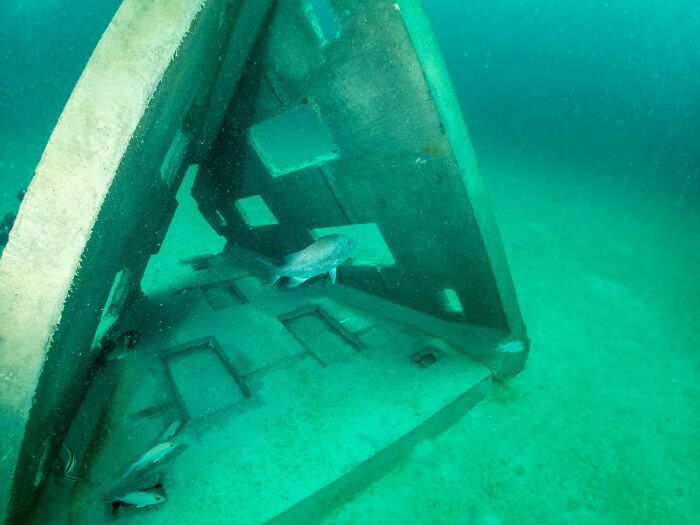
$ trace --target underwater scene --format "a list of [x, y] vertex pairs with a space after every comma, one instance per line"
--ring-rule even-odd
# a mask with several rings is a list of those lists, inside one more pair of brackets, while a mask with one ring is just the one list
[[0, 524], [57, 525], [259, 524], [616, 525], [700, 524], [700, 15], [700, 3], [689, 0], [587, 0], [579, 3], [548, 0], [13, 0], [0, 5]]

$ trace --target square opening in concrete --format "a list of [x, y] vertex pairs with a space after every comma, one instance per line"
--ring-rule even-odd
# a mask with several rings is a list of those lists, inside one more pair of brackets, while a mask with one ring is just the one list
[[181, 129], [178, 129], [171, 141], [159, 169], [162, 180], [170, 187], [173, 183], [179, 171], [190, 142], [190, 136]]
[[442, 289], [442, 297], [444, 308], [447, 313], [451, 313], [460, 314], [464, 312], [463, 306], [455, 289], [450, 288]]
[[175, 348], [165, 356], [164, 360], [179, 400], [183, 407], [191, 418], [201, 418], [225, 408], [235, 406], [251, 395], [233, 365], [228, 361], [216, 342], [210, 338]]
[[311, 234], [315, 239], [332, 234], [341, 234], [346, 235], [358, 241], [358, 246], [348, 264], [355, 266], [392, 266], [396, 264], [395, 260], [390, 249], [376, 223], [368, 223], [366, 224], [356, 224], [341, 226], [318, 228], [311, 230]]
[[309, 103], [304, 103], [251, 127], [249, 131], [249, 138], [255, 150], [273, 177], [277, 177], [294, 172], [306, 167], [317, 165], [330, 161], [338, 156], [338, 150], [327, 127]]
[[254, 228], [264, 226], [280, 224], [277, 219], [265, 202], [261, 195], [255, 195], [235, 200], [235, 206], [244, 221], [249, 228]]

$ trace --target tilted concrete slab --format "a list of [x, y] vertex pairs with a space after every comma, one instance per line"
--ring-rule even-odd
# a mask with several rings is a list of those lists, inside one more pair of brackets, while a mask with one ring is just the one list
[[[90, 346], [116, 274], [124, 277], [112, 304], [123, 307], [138, 290], [139, 281], [150, 255], [157, 252], [176, 205], [174, 197], [195, 137], [200, 137], [199, 150], [206, 151], [211, 138], [208, 127], [218, 127], [224, 105], [235, 89], [238, 75], [268, 9], [269, 1], [189, 0], [125, 1], [104, 34], [71, 96], [40, 161], [0, 262], [0, 426], [0, 521], [19, 518], [31, 503], [83, 394], [94, 358]], [[229, 57], [231, 47], [237, 52], [224, 63], [215, 57]]]
[[[343, 232], [362, 241], [353, 262], [340, 270], [340, 280], [347, 285], [449, 320], [508, 330], [526, 346], [526, 335], [491, 208], [481, 182], [477, 164], [450, 80], [420, 1], [378, 2], [373, 0], [313, 2], [291, 0], [279, 2], [245, 72], [223, 128], [195, 183], [194, 194], [210, 224], [234, 245], [243, 246], [276, 259], [299, 249], [325, 233]], [[238, 203], [253, 198], [262, 199], [275, 221], [252, 224]], [[503, 370], [505, 376], [521, 368], [526, 352], [522, 352]], [[325, 13], [316, 13], [317, 3], [326, 3]]]
[[[60, 502], [62, 518], [54, 523], [78, 525], [113, 521], [126, 524], [183, 524], [233, 520], [242, 525], [265, 523], [313, 523], [383, 474], [419, 440], [435, 435], [487, 395], [493, 380], [490, 369], [464, 355], [470, 350], [494, 348], [505, 333], [471, 326], [474, 336], [460, 338], [460, 347], [449, 343], [439, 335], [450, 324], [401, 306], [377, 298], [362, 305], [345, 302], [357, 292], [338, 284], [331, 289], [323, 281], [294, 291], [267, 286], [253, 257], [237, 252], [212, 262], [212, 267], [181, 276], [178, 284], [156, 295], [140, 309], [140, 343], [124, 361], [106, 364], [104, 374], [121, 367], [118, 383], [99, 432], [99, 446], [94, 447], [79, 474], [90, 482], [77, 482], [69, 492], [54, 485], [42, 497], [40, 511], [31, 522], [39, 524], [54, 512], [52, 506]], [[127, 480], [121, 476], [128, 464], [156, 443], [174, 419], [184, 423], [173, 441], [180, 448], [178, 454]], [[168, 500], [150, 509], [113, 509], [108, 496], [156, 486]], [[240, 300], [215, 309], [205, 295], [212, 285], [234, 287]], [[173, 374], [172, 360], [188, 356], [187, 368], [178, 378]], [[77, 439], [72, 446], [88, 446]]]

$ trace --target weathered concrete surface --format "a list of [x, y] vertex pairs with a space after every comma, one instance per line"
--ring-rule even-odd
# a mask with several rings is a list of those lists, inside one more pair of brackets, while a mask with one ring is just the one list
[[[127, 296], [138, 291], [138, 284], [149, 255], [157, 251], [176, 204], [174, 196], [189, 159], [190, 146], [202, 123], [201, 108], [206, 107], [217, 76], [221, 73], [221, 61], [214, 59], [240, 40], [250, 49], [269, 3], [237, 0], [128, 0], [123, 3], [102, 38], [72, 94], [41, 159], [0, 263], [0, 504], [0, 521], [19, 521], [39, 487], [88, 382], [93, 356], [90, 351], [95, 329], [116, 274], [122, 270], [131, 278], [122, 289]], [[218, 97], [230, 97], [238, 80], [228, 72], [229, 92], [218, 90]], [[236, 13], [247, 13], [249, 23], [235, 31]]]
[[[373, 0], [329, 1], [339, 28], [335, 36], [324, 33], [309, 4], [301, 0], [287, 0], [278, 4], [246, 70], [217, 142], [199, 171], [193, 193], [212, 226], [236, 246], [242, 246], [278, 259], [311, 243], [315, 230], [354, 232], [359, 227], [371, 227], [391, 253], [365, 265], [363, 256], [338, 270], [341, 283], [462, 325], [476, 325], [510, 332], [512, 339], [522, 342], [521, 352], [504, 355], [477, 355], [473, 356], [497, 368], [499, 376], [511, 376], [522, 368], [527, 352], [527, 338], [500, 238], [450, 79], [420, 1], [378, 2]], [[278, 222], [251, 228], [236, 205], [238, 199], [260, 196]], [[296, 116], [311, 112], [318, 117], [317, 133]], [[303, 136], [318, 138], [308, 149], [310, 159], [293, 152], [304, 147]], [[318, 144], [329, 142], [336, 147], [319, 156]], [[363, 232], [356, 234], [362, 250], [370, 237]], [[280, 170], [279, 163], [291, 160], [296, 160]]]
[[[102, 438], [80, 473], [92, 482], [76, 484], [61, 502], [61, 513], [54, 512], [48, 490], [41, 495], [41, 507], [30, 523], [38, 525], [89, 525], [112, 522], [127, 525], [192, 525], [215, 523], [249, 525], [268, 523], [312, 524], [392, 468], [419, 440], [436, 434], [482, 399], [492, 387], [491, 372], [441, 337], [449, 323], [341, 285], [326, 286], [322, 280], [292, 291], [268, 285], [253, 254], [233, 251], [229, 256], [212, 257], [209, 268], [198, 271], [188, 265], [159, 294], [140, 312], [142, 340], [131, 356], [109, 366], [123, 367], [105, 415]], [[176, 418], [185, 423], [173, 441], [181, 447], [179, 454], [131, 479], [121, 479], [125, 467], [158, 440], [165, 427]], [[167, 504], [120, 513], [117, 521], [105, 495], [160, 484], [167, 495]], [[497, 331], [471, 328], [475, 337], [460, 338], [463, 346], [494, 346], [499, 339]], [[235, 300], [217, 306], [210, 293], [214, 290], [235, 290]], [[436, 358], [421, 367], [414, 357], [423, 350]], [[174, 373], [173, 364], [185, 356], [188, 370], [182, 374]], [[181, 216], [173, 223], [193, 234], [198, 233]], [[165, 240], [163, 252], [171, 251], [178, 232]], [[191, 409], [208, 397], [203, 413]], [[52, 482], [46, 488], [60, 493]], [[190, 207], [189, 218], [198, 212]]]

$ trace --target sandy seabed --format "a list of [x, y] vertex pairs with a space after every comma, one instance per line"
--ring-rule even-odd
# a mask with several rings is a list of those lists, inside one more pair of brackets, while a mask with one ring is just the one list
[[700, 524], [700, 279], [700, 202], [645, 188], [639, 183], [625, 184], [618, 178], [559, 166], [512, 159], [482, 164], [533, 347], [526, 370], [487, 398], [453, 427], [434, 440], [422, 442], [400, 466], [327, 519], [324, 524], [393, 524], [400, 523], [486, 525], [567, 524]]
[[[700, 202], [670, 194], [645, 192], [642, 184], [624, 185], [619, 178], [513, 157], [491, 162], [482, 155], [482, 170], [494, 207], [532, 344], [530, 359], [524, 373], [499, 388], [448, 431], [433, 440], [422, 442], [400, 466], [326, 519], [324, 524], [455, 524], [466, 525], [591, 524], [700, 524], [700, 283], [694, 270], [700, 267]], [[16, 182], [37, 158], [14, 151], [6, 156], [28, 160], [3, 166], [16, 176], [2, 180], [3, 201], [13, 202]], [[211, 249], [209, 237], [191, 249]]]

